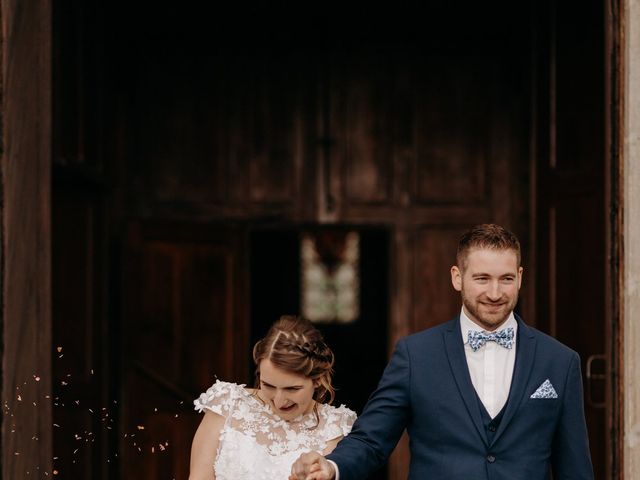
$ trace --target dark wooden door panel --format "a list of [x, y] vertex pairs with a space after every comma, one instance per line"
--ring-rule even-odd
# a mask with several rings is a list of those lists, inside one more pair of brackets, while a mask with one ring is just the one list
[[338, 198], [343, 202], [349, 204], [386, 204], [391, 203], [392, 186], [396, 180], [393, 171], [393, 142], [392, 131], [394, 119], [392, 115], [393, 99], [393, 78], [391, 69], [381, 68], [382, 64], [390, 66], [391, 54], [383, 52], [360, 50], [347, 50], [336, 55], [328, 68], [331, 73], [328, 123], [330, 130], [332, 171], [341, 177], [342, 190]]
[[193, 411], [192, 401], [219, 377], [224, 379], [245, 378], [248, 367], [247, 356], [248, 344], [242, 300], [241, 256], [243, 239], [237, 232], [181, 225], [157, 224], [151, 227], [140, 225], [132, 227], [128, 246], [129, 258], [124, 286], [126, 316], [123, 327], [126, 344], [123, 360], [122, 437], [120, 442], [123, 478], [164, 478], [187, 479], [191, 438], [201, 417]]
[[391, 204], [402, 199], [403, 192], [410, 193], [412, 202], [430, 204], [473, 203], [487, 200], [488, 158], [491, 146], [492, 110], [494, 71], [501, 68], [500, 61], [492, 58], [461, 57], [455, 61], [408, 48], [400, 55], [390, 50], [362, 51], [358, 50], [341, 52], [331, 63], [331, 93], [328, 125], [330, 129], [332, 171], [340, 175], [342, 190], [339, 199], [347, 205], [370, 205]]
[[135, 151], [139, 153], [131, 176], [134, 188], [145, 191], [148, 202], [159, 204], [213, 205], [219, 207], [282, 204], [294, 209], [300, 189], [302, 159], [307, 157], [309, 122], [313, 117], [311, 93], [314, 86], [304, 59], [282, 53], [269, 52], [258, 49], [242, 53], [221, 50], [213, 52], [194, 49], [186, 57], [183, 52], [169, 52], [165, 60], [135, 58], [136, 65], [141, 61], [145, 65], [140, 74], [136, 106], [131, 115], [135, 132]]
[[465, 227], [451, 227], [447, 228], [439, 227], [425, 227], [418, 232], [416, 238], [415, 253], [416, 257], [413, 288], [414, 301], [412, 330], [417, 331], [443, 323], [459, 313], [461, 306], [460, 294], [454, 290], [450, 280], [450, 267], [455, 264], [458, 239], [466, 229]]
[[52, 340], [54, 348], [52, 353], [54, 467], [64, 478], [85, 478], [104, 479], [108, 477], [113, 458], [109, 449], [110, 444], [115, 442], [113, 419], [116, 407], [110, 400], [110, 377], [113, 373], [109, 359], [112, 339], [108, 334], [105, 292], [106, 288], [105, 265], [106, 254], [104, 206], [104, 199], [91, 188], [75, 186], [56, 181], [54, 188], [52, 215]]
[[598, 2], [564, 2], [548, 1], [536, 6], [541, 31], [549, 29], [549, 38], [538, 37], [535, 49], [539, 68], [535, 68], [538, 105], [536, 121], [538, 156], [535, 168], [537, 184], [535, 188], [537, 217], [534, 217], [538, 249], [537, 280], [537, 326], [580, 353], [585, 390], [585, 409], [595, 478], [610, 478], [611, 466], [606, 456], [611, 440], [607, 425], [611, 407], [604, 398], [608, 364], [607, 348], [611, 333], [608, 329], [605, 280], [606, 272], [605, 244], [607, 215], [605, 203], [605, 173], [607, 169], [605, 148], [604, 85], [604, 11]]
[[[602, 194], [595, 189], [585, 195], [563, 196], [555, 200], [548, 210], [548, 229], [542, 235], [550, 250], [542, 258], [546, 265], [539, 265], [539, 310], [538, 327], [548, 332], [579, 353], [581, 357], [585, 400], [585, 409], [593, 463], [597, 478], [605, 478], [606, 461], [606, 401], [605, 397], [607, 324], [605, 316], [605, 301], [604, 216]], [[576, 176], [573, 180], [576, 184], [582, 181]]]
[[[454, 63], [450, 59], [436, 58], [431, 59], [427, 68], [418, 69], [414, 81], [415, 96], [413, 105], [414, 113], [413, 137], [414, 167], [416, 174], [414, 195], [417, 202], [434, 203], [471, 203], [486, 200], [486, 183], [491, 123], [494, 119], [490, 115], [492, 90], [489, 79], [492, 69], [499, 69], [499, 63], [490, 58], [461, 57]], [[431, 73], [434, 69], [440, 73], [436, 76]]]

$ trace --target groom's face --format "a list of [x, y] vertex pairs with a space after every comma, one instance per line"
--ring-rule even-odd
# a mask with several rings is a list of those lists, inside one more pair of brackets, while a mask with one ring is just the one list
[[504, 323], [517, 304], [519, 290], [521, 285], [523, 268], [519, 266], [516, 252], [512, 250], [501, 250], [478, 248], [473, 248], [468, 253], [464, 265], [454, 266], [451, 270], [452, 283], [455, 289], [461, 292], [464, 310], [470, 319], [484, 330], [493, 331]]

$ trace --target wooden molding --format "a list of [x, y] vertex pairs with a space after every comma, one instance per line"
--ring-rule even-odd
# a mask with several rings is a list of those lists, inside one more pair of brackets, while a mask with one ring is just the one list
[[50, 248], [51, 92], [51, 2], [21, 2], [17, 0], [3, 0], [0, 4], [2, 30], [2, 144], [2, 283], [2, 402], [3, 406], [2, 445], [2, 479], [52, 477], [51, 321]]

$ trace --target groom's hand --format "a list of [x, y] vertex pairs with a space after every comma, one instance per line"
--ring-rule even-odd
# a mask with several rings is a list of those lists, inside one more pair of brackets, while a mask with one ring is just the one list
[[291, 473], [289, 480], [335, 480], [335, 470], [332, 464], [325, 459], [324, 456], [316, 452], [309, 452], [304, 454], [303, 454], [296, 460], [292, 466]]

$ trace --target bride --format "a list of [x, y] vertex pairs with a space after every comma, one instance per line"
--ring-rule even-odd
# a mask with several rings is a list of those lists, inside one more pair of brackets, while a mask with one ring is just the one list
[[319, 332], [308, 321], [292, 316], [283, 316], [273, 324], [265, 337], [256, 343], [253, 350], [253, 357], [256, 367], [256, 386], [253, 390], [234, 383], [218, 381], [194, 401], [195, 409], [205, 414], [194, 436], [191, 453], [190, 480], [283, 480], [289, 477], [292, 463], [304, 452], [315, 451], [324, 454], [331, 452], [338, 442], [349, 433], [356, 417], [355, 413], [344, 406], [334, 407], [330, 405], [334, 398], [334, 390], [331, 383], [332, 368], [334, 356]]

